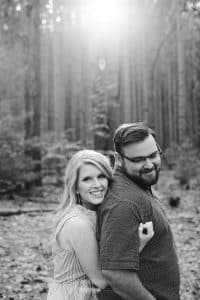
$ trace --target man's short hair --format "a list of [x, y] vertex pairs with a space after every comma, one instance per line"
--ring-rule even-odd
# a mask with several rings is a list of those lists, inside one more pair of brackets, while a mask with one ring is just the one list
[[128, 145], [126, 144], [141, 142], [145, 140], [150, 134], [155, 138], [155, 134], [153, 130], [147, 126], [145, 122], [138, 122], [136, 123], [127, 123], [120, 125], [116, 130], [113, 139], [115, 151], [119, 153], [119, 154], [123, 154], [122, 151], [123, 146]]

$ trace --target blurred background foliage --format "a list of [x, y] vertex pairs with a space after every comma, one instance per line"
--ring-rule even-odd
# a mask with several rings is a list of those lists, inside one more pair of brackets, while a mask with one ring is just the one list
[[189, 184], [196, 188], [200, 181], [199, 150], [200, 144], [200, 2], [180, 0], [131, 0], [102, 2], [92, 1], [36, 0], [0, 0], [0, 130], [1, 134], [0, 163], [0, 188], [2, 195], [8, 191], [21, 192], [30, 190], [32, 186], [47, 183], [61, 184], [66, 163], [73, 153], [82, 148], [93, 148], [107, 154], [112, 160], [112, 136], [115, 129], [120, 123], [145, 120], [157, 133], [157, 138], [164, 152], [164, 168], [171, 168], [175, 170], [175, 176], [185, 187]]

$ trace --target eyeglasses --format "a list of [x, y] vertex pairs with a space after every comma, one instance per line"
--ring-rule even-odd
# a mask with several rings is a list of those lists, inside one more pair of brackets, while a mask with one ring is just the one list
[[146, 160], [147, 159], [153, 160], [154, 159], [161, 155], [162, 155], [162, 153], [161, 149], [158, 149], [158, 150], [154, 152], [148, 156], [135, 157], [131, 158], [124, 155], [121, 156], [124, 158], [125, 158], [130, 161], [134, 163], [144, 163]]

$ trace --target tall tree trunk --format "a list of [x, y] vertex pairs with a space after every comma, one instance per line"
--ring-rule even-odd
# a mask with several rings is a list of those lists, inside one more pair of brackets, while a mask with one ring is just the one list
[[181, 16], [182, 1], [180, 0], [179, 7], [179, 9], [177, 13], [177, 42], [178, 62], [178, 118], [179, 138], [179, 142], [182, 143], [185, 137], [185, 127], [186, 129], [185, 122], [185, 109], [186, 101], [185, 80], [185, 67], [184, 46], [183, 32]]
[[169, 139], [169, 147], [172, 144], [173, 140], [173, 121], [172, 100], [172, 86], [171, 69], [170, 63], [168, 60], [167, 64], [166, 69], [167, 67], [167, 99], [168, 117], [168, 121]]
[[[40, 75], [40, 33], [39, 29], [40, 23], [40, 0], [34, 0], [31, 7], [30, 7], [27, 15], [29, 19], [29, 34], [28, 63], [26, 76], [25, 83], [25, 110], [26, 114], [25, 123], [25, 139], [29, 139], [35, 137], [40, 138], [41, 112], [41, 98]], [[34, 171], [36, 175], [34, 179], [34, 183], [40, 185], [41, 183], [41, 151], [39, 143], [31, 145], [31, 149], [25, 149], [26, 153], [31, 156], [34, 164]]]
[[80, 133], [80, 137], [84, 145], [89, 147], [93, 147], [93, 142], [92, 121], [92, 108], [91, 93], [90, 89], [91, 87], [92, 73], [91, 69], [92, 65], [90, 65], [89, 57], [90, 51], [90, 42], [86, 32], [83, 29], [82, 36], [83, 34], [82, 43], [82, 49], [81, 70], [81, 76], [80, 81], [81, 79], [80, 94], [80, 122], [79, 127]]
[[[173, 65], [172, 66], [172, 97], [173, 115], [173, 137], [175, 142], [178, 142], [178, 97], [177, 93], [178, 87], [178, 72], [177, 68]], [[177, 59], [177, 54], [176, 56], [176, 61]]]
[[122, 59], [121, 68], [121, 78], [122, 82], [121, 89], [121, 99], [120, 99], [123, 116], [122, 120], [127, 123], [132, 121], [131, 101], [131, 96], [130, 89], [131, 91], [130, 82], [130, 66], [131, 58], [130, 60], [131, 54], [131, 49], [130, 44], [129, 35], [125, 35], [124, 38], [123, 43], [121, 61]]
[[161, 66], [159, 70], [158, 75], [159, 77], [157, 78], [158, 82], [157, 102], [157, 106], [158, 122], [158, 129], [157, 134], [158, 132], [159, 141], [162, 147], [163, 147], [163, 114], [162, 116], [163, 108], [163, 86], [162, 69], [162, 64], [161, 62]]
[[39, 29], [40, 19], [39, 15], [40, 7], [40, 0], [37, 0], [33, 2], [31, 13], [29, 17], [29, 34], [28, 63], [26, 76], [25, 80], [25, 102], [26, 112], [25, 133], [26, 131], [25, 137], [28, 138], [36, 136], [38, 137], [40, 136], [41, 106], [41, 99], [40, 76], [40, 33]]
[[131, 82], [130, 87], [131, 91], [132, 107], [132, 114], [131, 112], [132, 118], [132, 122], [136, 122], [137, 120], [137, 77], [137, 47], [136, 43], [131, 42], [131, 49], [132, 55], [130, 58], [130, 78]]
[[54, 53], [53, 57], [54, 73], [53, 83], [54, 101], [54, 114], [55, 124], [54, 128], [57, 132], [61, 132], [64, 130], [65, 124], [65, 106], [66, 94], [65, 87], [66, 89], [65, 67], [65, 59], [67, 55], [66, 50], [64, 46], [65, 41], [65, 37], [61, 24], [55, 22], [54, 25], [54, 32], [52, 32], [53, 37], [54, 41], [53, 43], [54, 45]]
[[54, 106], [55, 108], [54, 101], [54, 62], [53, 45], [53, 41], [51, 32], [48, 33], [49, 39], [48, 37], [49, 42], [48, 44], [49, 46], [47, 52], [48, 50], [48, 56], [47, 54], [48, 60], [48, 84], [47, 88], [48, 102], [47, 106], [48, 116], [48, 130], [53, 131], [55, 127], [54, 112]]
[[149, 120], [148, 101], [148, 90], [149, 92], [148, 85], [148, 73], [147, 54], [146, 47], [148, 44], [148, 37], [146, 33], [146, 26], [144, 25], [143, 29], [144, 27], [143, 33], [141, 38], [142, 40], [141, 48], [142, 56], [142, 63], [141, 67], [142, 75], [142, 80], [143, 102], [141, 103], [142, 107], [142, 119], [148, 122]]
[[195, 144], [195, 145], [200, 147], [200, 106], [199, 102], [200, 80], [200, 76], [198, 76], [200, 73], [200, 62], [199, 49], [196, 45], [198, 39], [199, 41], [200, 30], [198, 29], [194, 29], [195, 27], [195, 22], [193, 16], [190, 19], [191, 23], [192, 33], [191, 57], [192, 57], [191, 61], [193, 62], [192, 65], [192, 95], [193, 115], [193, 140]]

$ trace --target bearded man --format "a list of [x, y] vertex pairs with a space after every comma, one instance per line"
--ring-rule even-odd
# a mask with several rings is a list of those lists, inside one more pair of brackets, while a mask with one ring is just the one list
[[[99, 241], [100, 253], [100, 262], [102, 270], [111, 288], [106, 290], [102, 299], [147, 300], [179, 300], [179, 288], [180, 284], [179, 269], [173, 236], [167, 218], [159, 200], [152, 191], [152, 187], [158, 180], [161, 163], [161, 150], [155, 139], [155, 134], [144, 122], [125, 124], [121, 125], [116, 131], [114, 135], [115, 159], [115, 167], [113, 175], [113, 182], [106, 197], [98, 210], [97, 237]], [[138, 227], [141, 222], [144, 223], [149, 222], [153, 222], [154, 235], [139, 254], [139, 248]], [[108, 296], [106, 299], [106, 292]]]

